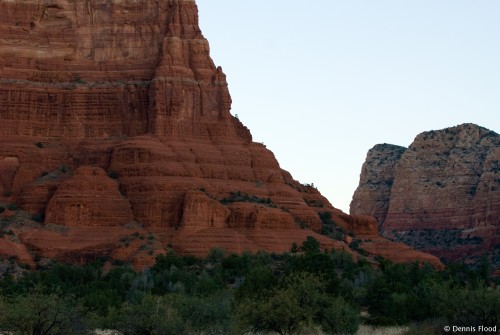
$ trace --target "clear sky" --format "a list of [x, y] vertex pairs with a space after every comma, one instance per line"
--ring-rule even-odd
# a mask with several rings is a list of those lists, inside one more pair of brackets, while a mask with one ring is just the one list
[[302, 183], [313, 183], [334, 206], [347, 212], [367, 151], [377, 143], [388, 143], [409, 146], [418, 133], [472, 122], [500, 133], [500, 0], [333, 0], [297, 1], [293, 0], [198, 0], [201, 29], [210, 43], [212, 59], [226, 72], [233, 101], [232, 110], [251, 131], [256, 142], [263, 142], [276, 156], [281, 166]]

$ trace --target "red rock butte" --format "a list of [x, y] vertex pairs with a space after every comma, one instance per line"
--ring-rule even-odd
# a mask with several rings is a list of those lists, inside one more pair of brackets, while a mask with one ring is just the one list
[[[16, 240], [0, 239], [0, 246], [14, 243], [25, 251], [16, 253], [26, 258], [26, 250], [41, 256], [71, 260], [90, 259], [105, 254], [117, 259], [131, 260], [139, 267], [149, 265], [167, 244], [179, 252], [202, 255], [213, 247], [222, 247], [231, 252], [264, 250], [282, 252], [311, 235], [318, 239], [324, 247], [349, 249], [344, 241], [335, 241], [320, 234], [322, 223], [318, 213], [329, 212], [337, 225], [355, 233], [377, 236], [376, 222], [371, 218], [350, 216], [336, 209], [314, 188], [302, 185], [281, 169], [272, 152], [263, 145], [253, 142], [249, 130], [230, 113], [231, 101], [225, 74], [210, 58], [209, 45], [199, 29], [197, 5], [191, 0], [97, 0], [7, 1], [0, 2], [0, 203], [14, 203], [44, 223], [14, 225]], [[418, 259], [439, 263], [434, 257], [412, 250], [403, 261]]]
[[351, 205], [351, 215], [373, 215], [386, 236], [390, 236], [452, 262], [480, 263], [485, 256], [489, 259], [493, 268], [500, 269], [500, 135], [485, 128], [472, 124], [464, 124], [458, 126], [419, 134], [409, 148], [385, 144], [377, 145], [369, 151], [361, 173], [360, 183], [354, 195]]

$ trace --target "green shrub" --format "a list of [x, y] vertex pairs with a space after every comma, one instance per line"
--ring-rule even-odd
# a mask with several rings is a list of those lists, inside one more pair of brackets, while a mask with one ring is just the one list
[[76, 78], [75, 76], [74, 83], [76, 83], [82, 85], [86, 84], [87, 82], [83, 79], [78, 76]]
[[238, 307], [238, 314], [239, 324], [243, 331], [258, 333], [263, 332], [276, 332], [280, 334], [302, 334], [308, 330], [320, 327], [327, 333], [355, 334], [359, 324], [359, 312], [347, 304], [340, 298], [332, 298], [324, 294], [326, 287], [322, 279], [312, 274], [304, 273], [295, 273], [283, 278], [280, 285], [268, 291], [263, 300], [261, 296], [256, 299], [248, 299], [241, 301]]
[[114, 171], [109, 171], [107, 175], [109, 175], [107, 176], [113, 179], [118, 179], [119, 177], [119, 176], [118, 172]]
[[311, 207], [316, 207], [320, 208], [324, 207], [324, 205], [320, 200], [314, 199], [305, 199], [306, 204]]
[[249, 202], [261, 204], [265, 206], [273, 208], [277, 208], [277, 207], [272, 201], [270, 198], [261, 198], [253, 195], [249, 195], [240, 191], [236, 191], [238, 192], [230, 192], [230, 193], [229, 197], [224, 198], [219, 201], [223, 204], [227, 204], [237, 202]]
[[225, 250], [222, 248], [211, 248], [209, 252], [207, 258], [209, 260], [212, 262], [217, 263], [221, 263], [224, 258], [226, 254]]
[[69, 334], [86, 334], [88, 330], [84, 316], [85, 312], [79, 302], [71, 297], [62, 298], [60, 294], [56, 293], [46, 293], [39, 285], [24, 294], [16, 296], [11, 299], [0, 298], [0, 329], [12, 331], [16, 334]]
[[476, 289], [470, 289], [450, 290], [451, 295], [447, 296], [443, 308], [446, 316], [451, 324], [459, 326], [482, 325], [496, 325], [500, 324], [500, 290], [490, 290], [483, 288]]
[[38, 213], [32, 216], [32, 220], [37, 222], [42, 223], [44, 222], [44, 214], [42, 213]]
[[321, 251], [321, 246], [319, 241], [313, 237], [311, 236], [307, 236], [306, 240], [302, 242], [300, 249], [302, 251], [308, 253], [320, 253]]
[[11, 205], [10, 203], [7, 207], [8, 209], [12, 211], [16, 211], [19, 210], [19, 206], [18, 208], [17, 204], [13, 203]]
[[360, 322], [360, 314], [358, 310], [340, 298], [330, 298], [325, 301], [325, 306], [317, 317], [317, 321], [321, 326], [322, 330], [327, 334], [355, 334], [359, 328]]
[[139, 302], [135, 304], [127, 302], [118, 307], [114, 307], [110, 309], [108, 315], [100, 320], [100, 324], [110, 329], [116, 329], [127, 334], [183, 334], [185, 327], [181, 318], [175, 309], [172, 309], [168, 302], [164, 298], [147, 294]]

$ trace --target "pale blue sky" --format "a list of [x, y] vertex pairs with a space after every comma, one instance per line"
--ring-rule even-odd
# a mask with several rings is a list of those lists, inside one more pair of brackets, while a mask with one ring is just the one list
[[352, 195], [358, 183], [360, 171], [368, 150], [377, 143], [389, 143], [408, 146], [419, 132], [471, 122], [500, 132], [500, 0], [343, 0], [289, 1], [279, 0], [198, 0], [201, 29], [210, 43], [212, 59], [226, 72], [233, 101], [232, 110], [251, 131], [255, 141], [264, 143], [276, 156], [281, 166], [302, 183], [314, 183], [334, 206], [348, 212]]

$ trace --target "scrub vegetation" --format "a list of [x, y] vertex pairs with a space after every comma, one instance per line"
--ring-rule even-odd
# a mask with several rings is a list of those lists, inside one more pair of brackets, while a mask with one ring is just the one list
[[221, 249], [213, 249], [206, 258], [182, 257], [170, 250], [164, 255], [158, 256], [156, 265], [141, 272], [134, 272], [129, 266], [116, 263], [110, 271], [104, 260], [82, 266], [51, 262], [39, 267], [36, 271], [27, 271], [16, 277], [6, 269], [0, 282], [0, 331], [11, 331], [15, 334], [87, 334], [90, 329], [115, 329], [127, 334], [150, 335], [189, 334], [209, 335], [214, 334], [355, 334], [371, 327], [385, 326], [406, 331], [410, 334], [440, 334], [444, 325], [496, 325], [500, 323], [500, 293], [489, 275], [487, 263], [475, 270], [459, 265], [448, 266], [444, 271], [438, 271], [427, 265], [415, 264], [394, 264], [381, 258], [376, 266], [363, 259], [354, 260], [350, 253], [334, 251], [320, 251], [318, 242], [309, 237], [303, 244], [284, 254], [246, 253], [241, 255], [227, 254]]

